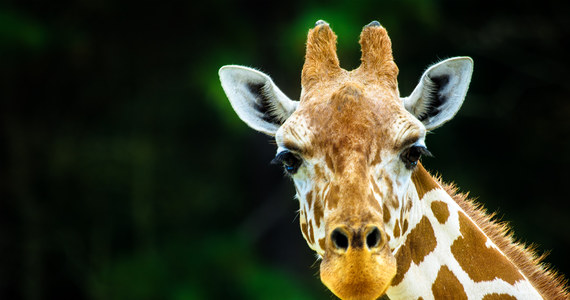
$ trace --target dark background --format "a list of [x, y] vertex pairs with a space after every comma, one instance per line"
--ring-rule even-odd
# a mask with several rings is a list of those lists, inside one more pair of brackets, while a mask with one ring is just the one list
[[452, 181], [512, 225], [518, 238], [538, 244], [539, 252], [552, 251], [546, 260], [567, 275], [570, 271], [569, 173], [570, 159], [570, 84], [570, 10], [565, 1], [413, 1], [269, 1], [247, 2], [221, 1], [45, 1], [7, 0], [0, 5], [0, 299], [286, 299], [333, 299], [318, 278], [318, 263], [300, 234], [292, 185], [279, 168], [269, 165], [275, 150], [269, 138], [247, 128], [233, 112], [221, 88], [216, 71], [224, 64], [240, 64], [259, 68], [270, 75], [286, 94], [295, 99], [299, 96], [306, 32], [319, 18], [329, 22], [338, 35], [340, 64], [348, 70], [359, 65], [358, 36], [363, 25], [377, 19], [388, 29], [392, 39], [402, 95], [409, 95], [426, 66], [441, 59], [458, 55], [472, 56], [476, 66], [466, 102], [455, 119], [429, 136], [426, 142], [435, 157], [423, 160], [427, 168]]

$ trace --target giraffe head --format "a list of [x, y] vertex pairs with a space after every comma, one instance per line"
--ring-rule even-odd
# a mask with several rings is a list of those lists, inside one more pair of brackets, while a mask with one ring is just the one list
[[336, 36], [326, 22], [320, 21], [309, 31], [304, 65], [301, 78], [302, 88], [300, 101], [292, 101], [282, 93], [267, 75], [249, 68], [238, 66], [226, 66], [219, 69], [222, 86], [239, 117], [252, 128], [275, 137], [278, 148], [274, 162], [283, 165], [287, 174], [293, 179], [300, 204], [300, 224], [303, 235], [309, 245], [322, 259], [320, 267], [321, 280], [333, 293], [344, 299], [375, 299], [384, 294], [396, 272], [396, 260], [392, 252], [396, 238], [392, 235], [395, 211], [404, 209], [406, 195], [413, 171], [421, 155], [429, 153], [425, 145], [426, 131], [436, 128], [453, 117], [462, 104], [471, 77], [472, 60], [465, 57], [452, 58], [430, 67], [423, 75], [410, 97], [400, 98], [397, 84], [398, 69], [393, 59], [390, 40], [385, 29], [376, 20], [363, 28], [360, 39], [362, 53], [361, 64], [356, 70], [348, 71], [341, 68], [336, 53]]

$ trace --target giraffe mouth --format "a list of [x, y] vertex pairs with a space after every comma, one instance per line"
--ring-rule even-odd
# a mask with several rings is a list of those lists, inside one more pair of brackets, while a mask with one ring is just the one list
[[350, 249], [344, 254], [328, 251], [323, 258], [320, 268], [321, 281], [337, 296], [342, 299], [377, 299], [384, 295], [396, 273], [396, 260], [389, 250], [389, 247], [385, 247], [379, 252], [372, 253], [365, 248], [355, 249]]

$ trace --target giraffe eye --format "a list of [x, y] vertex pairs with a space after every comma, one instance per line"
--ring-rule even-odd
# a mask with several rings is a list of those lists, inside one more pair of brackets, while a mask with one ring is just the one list
[[302, 162], [302, 161], [298, 156], [287, 150], [286, 150], [277, 154], [277, 156], [270, 162], [273, 164], [281, 164], [283, 165], [286, 172], [291, 175], [295, 174], [300, 166]]
[[414, 145], [406, 149], [400, 156], [401, 159], [404, 163], [407, 169], [412, 170], [417, 164], [422, 154], [423, 155], [432, 156], [432, 155], [425, 146], [418, 146]]

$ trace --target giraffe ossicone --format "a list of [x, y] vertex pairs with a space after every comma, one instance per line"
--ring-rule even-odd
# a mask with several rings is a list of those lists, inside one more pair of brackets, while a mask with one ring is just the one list
[[306, 54], [301, 79], [302, 88], [300, 101], [293, 101], [282, 92], [266, 74], [243, 66], [223, 66], [219, 72], [223, 88], [238, 116], [253, 129], [275, 137], [277, 152], [274, 162], [283, 164], [286, 172], [293, 180], [300, 206], [299, 213], [301, 231], [308, 244], [321, 258], [320, 279], [334, 294], [343, 299], [376, 299], [386, 294], [392, 299], [568, 299], [568, 292], [562, 277], [544, 267], [534, 253], [514, 241], [502, 224], [495, 223], [474, 204], [449, 186], [432, 177], [419, 162], [421, 155], [428, 153], [425, 141], [426, 132], [442, 125], [453, 118], [463, 103], [471, 78], [474, 62], [468, 57], [449, 58], [428, 68], [409, 97], [400, 97], [397, 82], [398, 69], [392, 55], [391, 42], [385, 29], [375, 21], [364, 27], [360, 37], [362, 53], [360, 66], [351, 72], [341, 68], [336, 54], [336, 36], [326, 22], [318, 21], [308, 34]]

